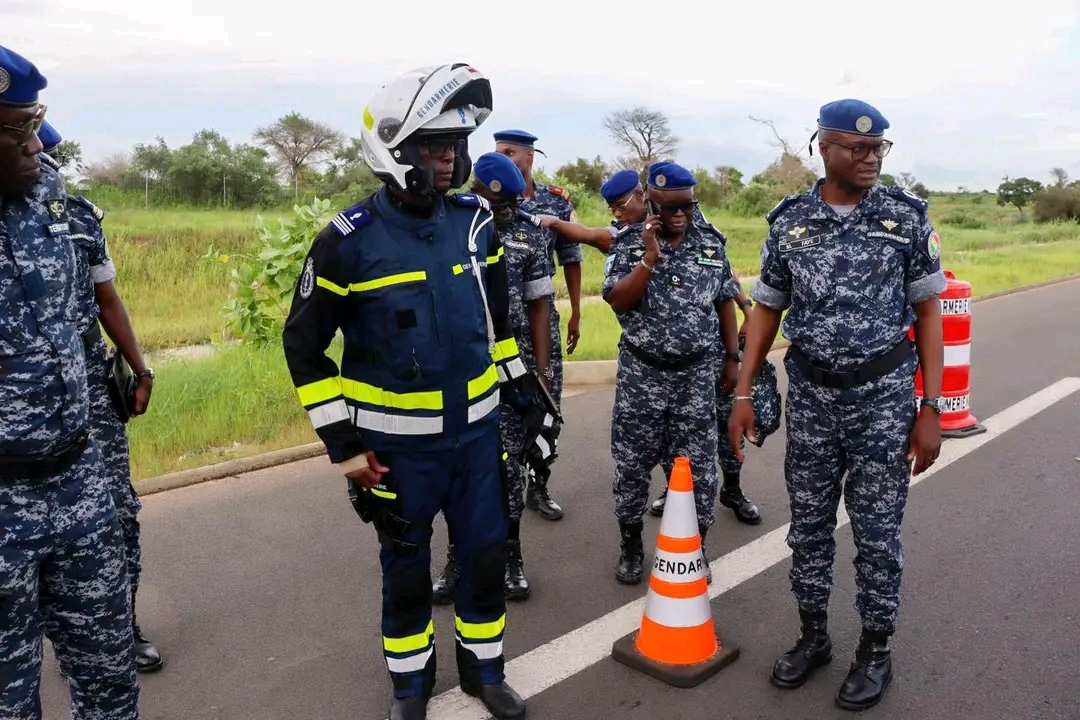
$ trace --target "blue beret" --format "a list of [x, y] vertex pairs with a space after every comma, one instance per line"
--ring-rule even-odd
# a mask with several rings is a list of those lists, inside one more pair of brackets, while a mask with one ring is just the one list
[[506, 143], [520, 145], [532, 148], [538, 137], [522, 130], [507, 130], [494, 133], [494, 140], [498, 143]]
[[678, 164], [669, 162], [658, 162], [649, 166], [648, 179], [649, 186], [661, 190], [681, 190], [691, 188], [697, 184], [696, 179], [692, 173]]
[[509, 157], [503, 154], [494, 152], [489, 152], [479, 157], [474, 164], [474, 172], [478, 180], [491, 191], [505, 198], [513, 198], [525, 192], [525, 181], [520, 171]]
[[32, 63], [17, 53], [0, 45], [0, 105], [16, 107], [30, 107], [38, 103], [38, 92], [47, 86], [47, 80]]
[[600, 194], [609, 203], [626, 195], [640, 186], [640, 179], [637, 171], [630, 169], [625, 169], [614, 174], [606, 180], [600, 188]]
[[883, 136], [885, 130], [890, 126], [888, 121], [877, 109], [865, 102], [855, 99], [843, 99], [826, 104], [820, 108], [818, 122], [819, 130], [829, 130], [871, 137]]
[[56, 148], [62, 141], [62, 137], [50, 123], [44, 120], [38, 132], [38, 137], [43, 146], [43, 150], [46, 152]]

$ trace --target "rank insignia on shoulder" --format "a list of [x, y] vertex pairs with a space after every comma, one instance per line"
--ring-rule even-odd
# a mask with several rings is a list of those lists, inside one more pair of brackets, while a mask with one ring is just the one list
[[778, 244], [778, 248], [780, 253], [803, 250], [813, 247], [821, 245], [823, 238], [822, 234], [810, 237], [798, 239], [787, 239], [781, 240]]
[[698, 264], [716, 267], [723, 267], [725, 263], [723, 257], [716, 248], [710, 247], [703, 247], [697, 260]]
[[450, 196], [451, 200], [456, 204], [463, 207], [480, 208], [490, 211], [490, 205], [486, 199], [474, 193], [456, 193]]
[[346, 236], [371, 222], [371, 215], [365, 206], [362, 204], [344, 210], [332, 219], [331, 223], [337, 232], [342, 236]]
[[561, 187], [555, 186], [551, 186], [552, 193], [568, 201], [570, 200], [570, 192]]
[[83, 196], [69, 196], [69, 200], [74, 202], [88, 210], [99, 223], [103, 220], [106, 213]]

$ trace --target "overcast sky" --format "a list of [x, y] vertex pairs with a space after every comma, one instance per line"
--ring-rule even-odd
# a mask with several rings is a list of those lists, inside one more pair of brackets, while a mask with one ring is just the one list
[[171, 146], [187, 143], [195, 131], [209, 126], [235, 142], [250, 142], [252, 129], [294, 110], [357, 136], [363, 105], [380, 84], [410, 67], [461, 60], [479, 67], [494, 83], [495, 112], [470, 143], [474, 156], [490, 148], [492, 132], [510, 127], [527, 129], [540, 137], [548, 169], [580, 156], [612, 158], [619, 151], [604, 134], [601, 119], [612, 110], [639, 104], [665, 111], [683, 144], [677, 159], [687, 166], [733, 164], [748, 174], [761, 170], [775, 155], [768, 131], [747, 119], [749, 114], [772, 119], [785, 137], [805, 147], [822, 103], [842, 97], [858, 97], [875, 104], [892, 123], [888, 136], [896, 142], [885, 172], [911, 172], [932, 188], [995, 188], [1005, 173], [1047, 181], [1049, 167], [1061, 166], [1080, 179], [1080, 1], [1036, 0], [992, 6], [967, 0], [919, 0], [879, 5], [776, 1], [739, 4], [688, 0], [676, 3], [602, 2], [598, 0], [517, 4], [485, 0], [457, 3], [320, 0], [272, 3], [249, 0], [0, 0], [0, 43], [30, 57], [50, 79], [43, 98], [60, 133], [83, 144], [85, 158], [93, 161], [162, 135]]

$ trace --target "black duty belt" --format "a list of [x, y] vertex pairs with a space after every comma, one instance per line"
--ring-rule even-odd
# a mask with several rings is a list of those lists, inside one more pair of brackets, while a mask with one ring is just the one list
[[685, 370], [698, 364], [709, 355], [709, 347], [679, 358], [660, 358], [637, 347], [628, 341], [624, 341], [624, 345], [628, 352], [645, 364], [656, 369], [672, 371]]
[[848, 389], [871, 382], [887, 374], [904, 363], [913, 351], [914, 346], [906, 335], [900, 342], [884, 354], [850, 370], [834, 371], [820, 366], [795, 345], [789, 346], [788, 355], [805, 378], [818, 385], [835, 389]]
[[58, 453], [49, 455], [11, 456], [0, 456], [0, 478], [9, 480], [16, 479], [41, 479], [61, 474], [70, 468], [80, 457], [84, 452], [89, 436], [84, 432], [74, 443]]
[[88, 349], [94, 346], [98, 341], [102, 339], [102, 333], [98, 321], [95, 320], [87, 330], [83, 332], [82, 337], [85, 349]]

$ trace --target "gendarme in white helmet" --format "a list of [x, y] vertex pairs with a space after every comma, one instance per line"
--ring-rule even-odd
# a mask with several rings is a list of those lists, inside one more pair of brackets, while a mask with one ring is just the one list
[[472, 169], [465, 138], [484, 122], [492, 112], [492, 94], [489, 80], [478, 70], [464, 62], [414, 69], [383, 86], [363, 111], [361, 138], [364, 160], [378, 178], [409, 193], [424, 195], [433, 193], [433, 170], [420, 164], [418, 140], [431, 135], [462, 139], [459, 152], [455, 154], [453, 187], [460, 187], [469, 177]]

